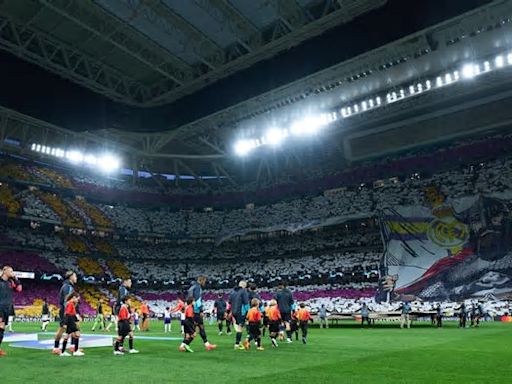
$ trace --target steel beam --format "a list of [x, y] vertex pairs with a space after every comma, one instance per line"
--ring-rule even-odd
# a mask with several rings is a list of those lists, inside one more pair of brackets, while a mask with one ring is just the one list
[[[156, 54], [146, 46], [129, 37], [134, 32], [128, 26], [121, 32], [117, 21], [113, 18], [109, 21], [103, 20], [106, 14], [104, 11], [95, 13], [94, 7], [85, 7], [84, 5], [91, 3], [74, 0], [39, 0], [39, 2], [59, 15], [71, 21], [85, 30], [97, 36], [98, 38], [107, 42], [138, 61], [153, 71], [158, 73], [165, 78], [174, 81], [178, 87], [184, 83], [186, 76], [185, 72], [191, 72], [192, 69], [175, 57], [170, 55], [164, 58], [160, 54]], [[169, 70], [164, 64], [171, 60], [178, 70]], [[98, 23], [93, 26], [92, 20]]]
[[136, 82], [110, 67], [82, 53], [71, 47], [29, 27], [17, 23], [0, 15], [0, 48], [33, 63], [48, 69], [57, 74], [81, 84], [97, 92], [103, 93], [113, 99], [130, 104], [139, 104], [147, 95], [147, 89], [141, 84]]

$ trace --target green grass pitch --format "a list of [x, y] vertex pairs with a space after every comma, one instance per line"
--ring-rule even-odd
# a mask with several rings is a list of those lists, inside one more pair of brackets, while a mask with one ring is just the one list
[[[196, 352], [192, 354], [177, 352], [179, 341], [135, 341], [135, 346], [141, 353], [137, 355], [113, 356], [111, 348], [93, 348], [85, 350], [86, 356], [82, 358], [62, 358], [51, 355], [49, 351], [14, 348], [3, 345], [9, 356], [0, 358], [0, 376], [5, 383], [103, 383], [108, 384], [159, 383], [285, 383], [501, 383], [510, 382], [512, 375], [512, 324], [496, 323], [484, 323], [479, 329], [457, 329], [455, 323], [448, 323], [443, 330], [420, 325], [409, 330], [401, 330], [396, 326], [380, 326], [370, 329], [360, 329], [353, 324], [326, 330], [310, 329], [309, 343], [305, 346], [298, 342], [288, 345], [283, 343], [276, 349], [271, 348], [268, 338], [264, 339], [265, 351], [233, 351], [234, 336], [218, 336], [214, 326], [207, 329], [211, 342], [218, 344], [218, 350], [205, 352], [199, 337], [192, 346]], [[38, 331], [38, 325], [15, 323], [15, 330], [19, 332]], [[154, 322], [148, 336], [164, 336], [162, 323]], [[82, 326], [82, 332], [89, 333], [90, 323]], [[50, 328], [52, 334], [56, 327], [53, 323]], [[174, 331], [170, 336], [180, 336]]]

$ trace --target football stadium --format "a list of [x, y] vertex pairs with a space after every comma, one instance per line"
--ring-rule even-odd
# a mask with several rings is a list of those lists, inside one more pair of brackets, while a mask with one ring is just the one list
[[339, 383], [504, 383], [512, 379], [512, 0], [0, 0], [0, 379], [7, 383]]

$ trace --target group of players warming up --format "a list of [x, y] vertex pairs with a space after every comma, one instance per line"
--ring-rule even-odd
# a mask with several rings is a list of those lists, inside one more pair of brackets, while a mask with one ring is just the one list
[[[220, 295], [214, 304], [220, 336], [223, 332], [223, 325], [226, 321], [227, 333], [231, 335], [231, 323], [235, 327], [235, 338], [234, 349], [250, 350], [250, 341], [254, 341], [257, 350], [264, 350], [261, 339], [268, 330], [272, 346], [278, 348], [278, 339], [285, 340], [285, 333], [287, 342], [291, 344], [293, 332], [298, 339], [298, 330], [302, 330], [302, 343], [307, 344], [308, 323], [313, 319], [303, 303], [298, 310], [295, 305], [291, 291], [287, 288], [285, 283], [280, 284], [274, 299], [270, 300], [267, 306], [256, 291], [256, 287], [253, 283], [247, 290], [247, 281], [241, 281], [230, 293], [228, 303]], [[243, 330], [247, 326], [247, 338], [243, 340]]]
[[[292, 334], [295, 333], [298, 341], [298, 330], [302, 330], [302, 342], [306, 345], [308, 324], [313, 319], [303, 303], [296, 310], [291, 291], [282, 283], [273, 299], [265, 306], [253, 284], [247, 289], [247, 281], [240, 281], [237, 287], [232, 290], [226, 303], [221, 295], [214, 305], [219, 329], [219, 335], [223, 335], [223, 324], [226, 323], [227, 333], [231, 335], [231, 326], [235, 328], [235, 349], [250, 350], [251, 340], [255, 343], [257, 350], [263, 350], [262, 339], [268, 329], [272, 347], [278, 347], [278, 340], [285, 340], [285, 333], [287, 343], [292, 343]], [[86, 355], [79, 349], [80, 337], [80, 295], [75, 288], [77, 277], [75, 271], [66, 271], [65, 279], [59, 292], [59, 326], [56, 333], [52, 353], [64, 357]], [[218, 346], [209, 342], [205, 330], [202, 297], [207, 278], [201, 275], [191, 286], [187, 293], [186, 301], [178, 300], [177, 306], [172, 309], [166, 309], [167, 318], [166, 329], [170, 331], [170, 315], [175, 312], [181, 313], [181, 322], [184, 338], [178, 349], [182, 352], [193, 352], [191, 345], [198, 332], [207, 351], [214, 350]], [[134, 312], [130, 296], [131, 280], [126, 278], [119, 288], [112, 316], [118, 335], [113, 344], [113, 355], [119, 355], [140, 353], [134, 347]], [[6, 266], [1, 269], [0, 280], [0, 347], [2, 342], [5, 330], [13, 303], [13, 291], [21, 291], [21, 285], [10, 266]], [[45, 298], [43, 306], [43, 322], [42, 329], [46, 330], [49, 320], [48, 304]], [[242, 340], [244, 328], [248, 328], [246, 338]], [[129, 348], [125, 351], [124, 344], [127, 337]], [[0, 357], [6, 353], [0, 349]]]

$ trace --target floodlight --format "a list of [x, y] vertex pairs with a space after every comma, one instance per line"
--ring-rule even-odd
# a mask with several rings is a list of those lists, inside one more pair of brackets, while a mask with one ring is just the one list
[[275, 128], [271, 128], [267, 130], [267, 131], [264, 138], [265, 142], [266, 143], [275, 146], [280, 145], [286, 137], [287, 136], [287, 132], [281, 129]]
[[504, 65], [504, 57], [502, 55], [498, 55], [495, 59], [495, 64], [497, 68], [502, 68]]
[[120, 162], [118, 158], [110, 154], [106, 154], [95, 160], [96, 160], [98, 165], [103, 172], [108, 172], [106, 173], [112, 172], [116, 170], [120, 167]]
[[509, 53], [507, 56], [507, 63], [510, 65], [512, 65], [512, 53]]
[[31, 146], [31, 150], [34, 151], [36, 150], [36, 145], [34, 142]]
[[475, 64], [469, 63], [467, 64], [465, 64], [462, 68], [462, 76], [467, 79], [470, 79], [476, 76], [476, 71]]
[[235, 148], [235, 153], [240, 156], [244, 156], [248, 154], [255, 146], [255, 144], [253, 140], [241, 139], [235, 143], [234, 150]]
[[96, 165], [98, 162], [96, 156], [95, 156], [91, 154], [88, 154], [84, 156], [84, 162], [90, 165]]
[[79, 163], [83, 161], [84, 157], [82, 153], [76, 150], [66, 151], [66, 158], [72, 162], [75, 163]]
[[320, 128], [328, 123], [327, 115], [322, 115], [318, 117], [307, 117], [292, 124], [290, 130], [293, 135], [301, 136], [302, 135], [315, 134]]

